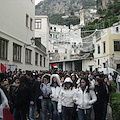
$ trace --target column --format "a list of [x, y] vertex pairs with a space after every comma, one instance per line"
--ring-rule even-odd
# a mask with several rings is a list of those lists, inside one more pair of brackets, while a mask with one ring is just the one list
[[66, 65], [64, 61], [63, 63], [63, 71], [67, 70], [66, 69]]
[[73, 60], [72, 62], [72, 69], [74, 72], [75, 69], [75, 65]]

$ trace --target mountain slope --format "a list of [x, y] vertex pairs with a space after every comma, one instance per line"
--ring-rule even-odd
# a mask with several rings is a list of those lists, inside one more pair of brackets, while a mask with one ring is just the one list
[[95, 0], [46, 0], [42, 1], [36, 5], [35, 10], [36, 8], [35, 13], [37, 15], [49, 15], [49, 16], [54, 14], [58, 14], [71, 15], [71, 13], [80, 12], [80, 9], [85, 8], [89, 8], [95, 6], [96, 3]]

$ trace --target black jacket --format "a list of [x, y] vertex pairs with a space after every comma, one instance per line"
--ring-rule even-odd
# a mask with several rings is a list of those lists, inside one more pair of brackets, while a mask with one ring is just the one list
[[38, 93], [37, 95], [38, 90], [37, 92], [38, 88], [38, 81], [37, 81], [34, 79], [30, 80], [28, 80], [28, 83], [30, 91], [30, 101], [33, 101], [35, 103], [37, 99]]

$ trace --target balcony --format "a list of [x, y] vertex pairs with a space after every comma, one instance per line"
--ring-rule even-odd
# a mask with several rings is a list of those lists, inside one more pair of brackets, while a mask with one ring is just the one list
[[44, 52], [46, 53], [46, 47], [45, 46], [41, 44], [42, 43], [37, 40], [35, 40], [35, 45], [39, 48]]

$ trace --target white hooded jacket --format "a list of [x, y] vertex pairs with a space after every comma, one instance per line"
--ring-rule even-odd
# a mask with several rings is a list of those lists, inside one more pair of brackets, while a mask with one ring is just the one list
[[55, 87], [51, 86], [52, 93], [51, 96], [50, 96], [52, 101], [54, 101], [58, 102], [58, 100], [61, 88], [60, 85], [60, 79], [58, 74], [52, 74], [50, 80], [50, 84], [52, 84], [53, 80], [51, 80], [55, 77], [59, 86]]
[[[75, 95], [75, 88], [74, 87], [72, 88], [70, 87], [69, 89], [61, 88], [61, 89], [58, 102], [58, 112], [61, 112], [62, 110], [62, 106], [69, 107], [73, 107], [74, 106], [73, 97], [74, 93]], [[71, 82], [73, 81], [69, 78], [66, 78], [64, 82], [64, 83], [67, 82], [73, 83]]]
[[90, 88], [89, 92], [87, 92], [88, 86], [85, 87], [87, 88], [83, 91], [80, 86], [78, 89], [77, 87], [76, 93], [74, 95], [73, 99], [76, 100], [75, 104], [77, 104], [78, 108], [83, 109], [88, 109], [92, 107], [92, 104], [96, 102], [97, 100], [97, 98], [94, 91], [91, 89]]

